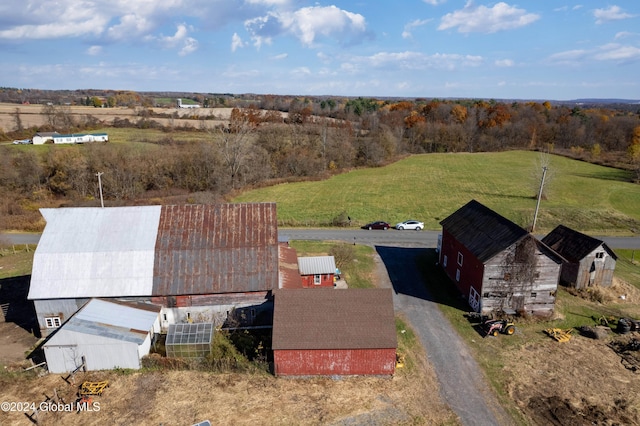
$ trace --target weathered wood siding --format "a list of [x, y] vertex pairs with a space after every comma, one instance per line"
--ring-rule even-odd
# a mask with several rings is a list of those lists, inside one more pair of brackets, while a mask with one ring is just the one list
[[276, 376], [341, 375], [393, 375], [395, 370], [396, 356], [396, 349], [356, 349], [334, 350], [274, 350], [274, 370]]
[[[582, 259], [578, 264], [564, 264], [562, 274], [562, 281], [578, 288], [586, 288], [592, 286], [597, 286], [608, 287], [612, 285], [614, 272], [616, 264], [616, 259], [608, 253], [608, 251], [601, 245]], [[602, 253], [602, 257], [598, 258], [596, 253]]]
[[483, 279], [481, 297], [482, 313], [488, 313], [495, 311], [504, 311], [508, 313], [525, 313], [540, 315], [546, 315], [553, 312], [561, 266], [540, 251], [536, 249], [535, 254], [536, 263], [535, 267], [537, 276], [533, 283], [516, 282], [509, 275], [509, 269], [505, 266], [507, 259], [515, 249], [514, 245], [493, 258], [485, 264], [485, 274]]

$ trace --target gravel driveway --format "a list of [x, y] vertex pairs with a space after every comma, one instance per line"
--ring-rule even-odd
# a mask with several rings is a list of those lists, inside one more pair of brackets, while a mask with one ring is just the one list
[[378, 268], [387, 269], [379, 271], [378, 276], [389, 277], [379, 285], [394, 287], [394, 305], [396, 312], [404, 313], [424, 347], [429, 360], [435, 370], [440, 386], [441, 396], [460, 418], [463, 425], [508, 425], [514, 423], [499, 404], [493, 391], [467, 347], [430, 297], [416, 264], [416, 259], [426, 251], [434, 249], [375, 246], [381, 260]]

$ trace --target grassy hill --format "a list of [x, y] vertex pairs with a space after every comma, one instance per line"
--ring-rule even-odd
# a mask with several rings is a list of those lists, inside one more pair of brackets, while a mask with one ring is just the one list
[[[415, 155], [385, 167], [357, 170], [335, 176], [323, 181], [282, 184], [246, 192], [235, 198], [234, 202], [276, 201], [280, 226], [326, 226], [342, 212], [346, 212], [357, 226], [373, 220], [385, 220], [393, 224], [409, 218], [424, 220], [426, 229], [439, 230], [439, 222], [471, 199], [475, 199], [524, 227], [532, 223], [541, 173], [541, 153], [525, 151], [509, 151], [497, 153], [471, 153]], [[545, 189], [546, 197], [541, 203], [535, 231], [546, 232], [561, 224], [592, 234], [626, 235], [640, 232], [640, 185], [631, 183], [631, 172], [550, 155]]]

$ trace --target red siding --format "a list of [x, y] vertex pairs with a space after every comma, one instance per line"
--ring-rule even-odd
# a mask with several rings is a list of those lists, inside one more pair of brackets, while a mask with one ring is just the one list
[[337, 375], [393, 375], [395, 370], [396, 350], [392, 349], [357, 349], [335, 350], [274, 350], [274, 366], [276, 376]]
[[321, 274], [321, 284], [314, 284], [314, 275], [305, 275], [301, 276], [302, 280], [302, 288], [325, 287], [334, 287], [334, 274]]
[[[440, 262], [449, 278], [455, 283], [462, 295], [468, 299], [471, 286], [480, 294], [482, 294], [482, 285], [484, 270], [484, 265], [478, 260], [474, 256], [468, 249], [461, 244], [452, 236], [447, 231], [443, 230], [441, 253], [441, 257]], [[458, 253], [462, 253], [463, 257], [462, 267], [458, 265]], [[460, 270], [460, 280], [456, 281], [457, 270]], [[444, 267], [444, 256], [447, 255], [447, 265]]]

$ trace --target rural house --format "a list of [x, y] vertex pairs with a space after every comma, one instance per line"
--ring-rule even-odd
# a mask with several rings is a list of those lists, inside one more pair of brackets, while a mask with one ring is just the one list
[[448, 276], [467, 300], [473, 310], [485, 314], [493, 312], [524, 313], [547, 315], [553, 311], [562, 262], [563, 258], [524, 229], [478, 202], [472, 200], [442, 221], [442, 235], [439, 259], [440, 264]]
[[298, 257], [297, 261], [302, 282], [302, 287], [306, 288], [321, 287], [333, 287], [336, 268], [335, 260], [334, 256], [313, 256], [311, 257]]
[[567, 285], [578, 288], [585, 288], [593, 286], [609, 287], [612, 283], [617, 257], [613, 250], [602, 241], [571, 229], [560, 224], [541, 241], [560, 254], [565, 260], [562, 266], [561, 281]]
[[269, 291], [278, 288], [278, 253], [276, 203], [240, 203], [236, 204], [40, 209], [47, 223], [35, 252], [28, 299], [33, 300], [39, 324], [43, 337], [60, 326], [92, 297], [161, 305], [161, 329], [166, 330], [170, 324], [201, 322], [222, 323], [235, 307], [253, 307], [249, 314], [258, 315], [262, 309], [272, 310]]
[[36, 145], [44, 144], [50, 141], [53, 142], [53, 140], [54, 136], [58, 136], [61, 135], [57, 132], [37, 132], [32, 138], [32, 142], [35, 146]]
[[305, 289], [281, 289], [274, 291], [274, 308], [272, 346], [274, 359], [274, 373], [278, 376], [341, 375], [393, 375], [395, 370], [397, 342], [392, 294], [392, 289], [352, 289], [336, 290], [332, 288], [321, 288], [312, 291]]
[[120, 368], [140, 369], [142, 356], [148, 355], [156, 334], [160, 332], [159, 315], [160, 307], [122, 303], [96, 299], [92, 299], [46, 339], [42, 346], [46, 358], [48, 371], [52, 373], [72, 372], [84, 363], [87, 371]]

